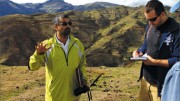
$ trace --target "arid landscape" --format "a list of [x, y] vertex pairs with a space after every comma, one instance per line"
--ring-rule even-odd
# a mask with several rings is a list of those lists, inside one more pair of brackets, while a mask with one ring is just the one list
[[[0, 101], [45, 101], [45, 66], [36, 71], [29, 71], [27, 65], [30, 57], [33, 53], [38, 42], [40, 42], [53, 36], [54, 32], [52, 21], [56, 15], [63, 13], [69, 16], [73, 22], [72, 26], [72, 32], [71, 34], [81, 40], [84, 45], [87, 63], [88, 84], [91, 84], [95, 78], [102, 74], [95, 86], [91, 86], [92, 97], [93, 95], [93, 101], [136, 101], [138, 96], [138, 92], [140, 88], [140, 83], [137, 81], [139, 77], [141, 62], [130, 61], [129, 59], [132, 55], [132, 52], [142, 44], [144, 39], [145, 30], [147, 23], [146, 19], [144, 16], [144, 6], [135, 7], [131, 7], [120, 5], [119, 6], [103, 3], [111, 7], [104, 8], [98, 3], [94, 3], [90, 5], [79, 6], [79, 11], [66, 9], [60, 9], [62, 10], [54, 9], [53, 13], [45, 13], [52, 11], [51, 7], [52, 7], [51, 2], [46, 2], [42, 4], [34, 5], [26, 5], [27, 7], [31, 6], [40, 8], [47, 7], [43, 13], [37, 10], [28, 14], [23, 12], [16, 14], [22, 10], [28, 11], [17, 4], [12, 2], [9, 0], [0, 0], [0, 4], [3, 4], [6, 9], [0, 9], [0, 13], [8, 9], [13, 9], [8, 11], [12, 11], [19, 10], [15, 13], [9, 12], [10, 15], [0, 16]], [[65, 0], [48, 0], [53, 2], [53, 4], [58, 4], [58, 9], [60, 2], [62, 7], [73, 7], [63, 1]], [[82, 94], [80, 101], [88, 101], [87, 94]], [[180, 17], [176, 17], [168, 12], [167, 13], [168, 15], [175, 18], [180, 23]], [[165, 9], [169, 11], [170, 6]], [[32, 13], [36, 11], [40, 13]]]
[[[91, 86], [92, 97], [93, 95], [93, 101], [134, 101], [137, 99], [139, 87], [139, 82], [137, 82], [140, 70], [140, 62], [134, 62], [129, 65], [125, 67], [96, 67], [87, 67], [87, 73], [89, 80], [88, 79], [89, 84], [92, 83], [95, 78], [101, 74], [103, 74], [99, 79], [95, 86]], [[40, 69], [36, 71], [31, 71], [25, 66], [5, 66], [1, 65], [0, 68], [0, 101], [44, 101], [45, 91], [45, 66]], [[81, 100], [79, 101], [88, 101], [88, 99], [87, 94], [82, 94]]]

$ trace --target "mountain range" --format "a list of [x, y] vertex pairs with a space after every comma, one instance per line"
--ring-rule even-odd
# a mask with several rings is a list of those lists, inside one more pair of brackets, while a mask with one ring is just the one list
[[98, 2], [86, 4], [85, 5], [75, 6], [71, 4], [64, 2], [64, 0], [49, 0], [43, 3], [34, 3], [36, 4], [31, 3], [19, 4], [13, 2], [9, 0], [0, 0], [0, 16], [8, 15], [13, 14], [27, 14], [44, 13], [52, 13], [65, 11], [70, 10], [75, 10], [82, 11], [96, 9], [102, 9], [112, 7], [118, 6], [120, 5], [104, 2]]

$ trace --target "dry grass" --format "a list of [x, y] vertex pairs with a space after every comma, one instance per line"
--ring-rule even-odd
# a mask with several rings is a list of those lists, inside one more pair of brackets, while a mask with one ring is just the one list
[[[139, 84], [137, 81], [139, 73], [140, 62], [136, 62], [126, 67], [95, 67], [88, 67], [87, 70], [88, 75], [89, 79], [89, 83], [93, 83], [92, 82], [99, 74], [103, 73], [103, 74], [99, 80], [96, 84], [96, 85], [91, 88], [93, 99], [93, 101], [134, 101], [136, 100], [139, 88]], [[5, 66], [0, 66], [0, 101], [44, 101], [45, 89], [45, 76], [44, 78], [45, 73], [45, 69], [41, 68], [40, 70], [34, 71], [30, 71], [26, 68], [28, 67], [21, 66], [19, 67], [15, 66], [11, 67]], [[82, 94], [81, 99], [81, 101], [88, 101], [87, 96], [86, 94]]]
[[[37, 97], [42, 98], [42, 101], [43, 101], [44, 97], [44, 82], [45, 78], [44, 76], [45, 72], [44, 73], [44, 68], [41, 68], [40, 70], [33, 72], [28, 70], [27, 67], [15, 67], [17, 66], [10, 67], [4, 66], [0, 66], [0, 82], [0, 101], [31, 101]], [[41, 97], [42, 95], [43, 97]], [[37, 101], [39, 101], [38, 99]]]

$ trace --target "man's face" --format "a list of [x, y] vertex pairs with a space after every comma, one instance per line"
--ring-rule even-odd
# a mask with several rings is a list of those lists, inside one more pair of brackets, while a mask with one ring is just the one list
[[56, 29], [57, 29], [57, 31], [61, 32], [59, 33], [66, 36], [70, 34], [71, 32], [71, 28], [70, 27], [72, 23], [69, 18], [63, 18], [59, 19], [59, 22]]
[[147, 20], [148, 20], [149, 24], [150, 24], [155, 27], [157, 27], [162, 24], [162, 20], [161, 15], [157, 15], [155, 11], [156, 10], [152, 10], [148, 13], [144, 12], [146, 13], [144, 13]]

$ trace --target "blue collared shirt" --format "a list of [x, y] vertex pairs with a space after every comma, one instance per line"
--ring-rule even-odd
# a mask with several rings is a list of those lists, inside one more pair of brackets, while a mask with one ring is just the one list
[[162, 91], [161, 100], [162, 101], [180, 101], [180, 62], [177, 62], [169, 71], [166, 76]]

